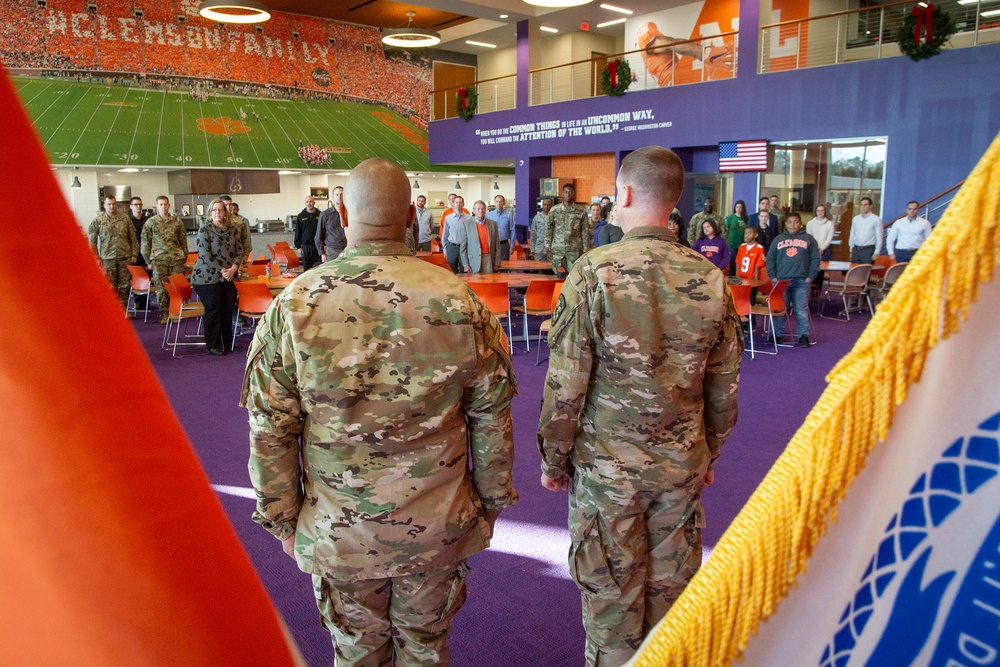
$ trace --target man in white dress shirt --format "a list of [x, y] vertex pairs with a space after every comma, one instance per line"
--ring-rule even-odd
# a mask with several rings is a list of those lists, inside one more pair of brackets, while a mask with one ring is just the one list
[[932, 230], [929, 220], [918, 216], [919, 206], [918, 201], [909, 201], [907, 205], [906, 216], [896, 221], [889, 229], [887, 236], [887, 253], [893, 261], [902, 262], [909, 262], [916, 251], [928, 237]]
[[853, 217], [849, 239], [849, 246], [851, 254], [850, 262], [861, 264], [870, 264], [877, 255], [881, 254], [883, 238], [882, 220], [871, 212], [872, 200], [868, 197], [863, 197], [860, 202], [861, 214]]

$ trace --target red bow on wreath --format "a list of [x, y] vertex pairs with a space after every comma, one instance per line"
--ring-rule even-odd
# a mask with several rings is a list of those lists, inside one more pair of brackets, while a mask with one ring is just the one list
[[610, 81], [610, 87], [615, 88], [617, 84], [617, 70], [619, 62], [619, 59], [617, 59], [607, 65], [609, 71]]
[[468, 107], [467, 92], [466, 88], [460, 88], [458, 91], [460, 98], [462, 111], [467, 110]]
[[926, 28], [926, 43], [930, 43], [933, 39], [933, 15], [935, 8], [933, 4], [929, 4], [925, 7], [915, 6], [912, 9], [912, 16], [916, 18], [914, 33], [914, 42], [919, 44], [922, 28]]

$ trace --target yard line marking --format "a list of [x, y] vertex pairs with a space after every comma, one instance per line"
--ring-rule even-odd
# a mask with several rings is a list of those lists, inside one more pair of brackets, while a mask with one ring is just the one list
[[[87, 95], [91, 92], [92, 88], [87, 87], [70, 110], [66, 114], [42, 145], [47, 146], [49, 142], [55, 139], [66, 120], [75, 114], [73, 113]], [[40, 121], [42, 116], [51, 109], [58, 108], [58, 104], [54, 101], [53, 103], [48, 105], [45, 109], [34, 122], [36, 126], [40, 126]], [[75, 143], [72, 149], [66, 153], [70, 156], [74, 151], [76, 144]], [[79, 143], [79, 135], [76, 142]], [[50, 87], [55, 84], [50, 84]]]
[[[77, 137], [76, 141], [69, 152], [71, 154], [75, 152], [78, 144], [86, 133], [91, 121], [93, 120], [102, 105], [100, 103], [95, 105], [92, 114]], [[99, 159], [100, 153], [94, 156], [94, 164], [101, 164]], [[95, 88], [85, 91], [85, 97], [92, 90], [97, 90], [96, 86]], [[104, 97], [106, 97], [107, 91], [111, 88], [106, 86]]]
[[[127, 165], [131, 163], [131, 155], [133, 155], [133, 149], [138, 132], [141, 119], [147, 97], [144, 90], [140, 89], [136, 90], [143, 93], [142, 99], [136, 119], [135, 126], [132, 133], [132, 138], [128, 152], [128, 158], [126, 161]], [[130, 87], [128, 91], [132, 91]]]
[[[108, 130], [101, 148], [97, 155], [96, 164], [114, 164], [106, 160], [102, 160], [101, 158], [107, 145], [114, 127], [117, 123], [118, 117], [123, 107], [119, 105], [116, 109], [115, 115], [112, 121], [111, 126]], [[89, 127], [90, 122], [89, 120], [83, 131], [86, 132]], [[107, 94], [111, 89], [110, 85], [106, 90]], [[127, 97], [127, 88], [126, 93], [125, 97]], [[91, 120], [94, 119], [92, 115]], [[99, 108], [102, 105], [98, 105]]]
[[154, 157], [154, 164], [159, 165], [160, 144], [162, 135], [163, 119], [165, 112], [167, 95], [166, 92], [160, 92], [161, 98], [161, 107], [157, 132], [156, 149]]

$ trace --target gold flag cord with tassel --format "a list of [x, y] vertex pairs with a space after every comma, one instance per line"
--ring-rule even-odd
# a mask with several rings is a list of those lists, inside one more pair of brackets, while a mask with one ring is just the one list
[[836, 518], [836, 508], [877, 442], [885, 439], [897, 406], [903, 402], [912, 383], [919, 381], [928, 354], [941, 340], [957, 332], [977, 297], [980, 284], [991, 280], [1000, 257], [1000, 139], [998, 135], [895, 285], [851, 351], [837, 363], [826, 379], [830, 383], [778, 460], [714, 548], [711, 556], [632, 661], [636, 667], [727, 665], [739, 657], [760, 624], [770, 616], [795, 583], [820, 537]]

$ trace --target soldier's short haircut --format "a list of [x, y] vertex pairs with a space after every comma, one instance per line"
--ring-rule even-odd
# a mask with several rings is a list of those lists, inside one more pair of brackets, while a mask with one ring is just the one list
[[227, 195], [223, 194], [225, 195], [221, 195], [218, 199], [224, 202], [227, 201], [232, 201], [232, 200], [231, 196]]
[[140, 197], [135, 196], [130, 199], [130, 205], [132, 202], [139, 201], [141, 204], [142, 200], [141, 197]]
[[679, 199], [684, 183], [684, 168], [678, 156], [668, 149], [658, 146], [648, 146], [632, 152], [622, 160], [619, 176], [620, 182], [631, 186], [643, 199], [658, 200], [673, 207]]
[[161, 201], [165, 201], [169, 202], [169, 197], [165, 195], [161, 195], [156, 198], [157, 202]]

